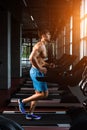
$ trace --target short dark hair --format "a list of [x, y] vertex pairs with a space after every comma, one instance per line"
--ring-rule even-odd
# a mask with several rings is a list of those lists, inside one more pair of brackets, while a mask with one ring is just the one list
[[45, 33], [51, 32], [47, 29], [43, 29], [45, 30], [41, 29], [39, 30], [38, 31], [38, 35], [40, 39], [42, 37], [40, 36], [47, 34]]

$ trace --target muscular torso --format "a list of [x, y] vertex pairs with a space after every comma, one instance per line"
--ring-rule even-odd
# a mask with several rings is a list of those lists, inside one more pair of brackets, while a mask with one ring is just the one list
[[[42, 42], [40, 42], [36, 44], [33, 48], [32, 54], [31, 55], [35, 57], [38, 63], [41, 67], [44, 66], [44, 62], [47, 57], [47, 52], [45, 44]], [[36, 67], [33, 62], [32, 61], [32, 66]]]

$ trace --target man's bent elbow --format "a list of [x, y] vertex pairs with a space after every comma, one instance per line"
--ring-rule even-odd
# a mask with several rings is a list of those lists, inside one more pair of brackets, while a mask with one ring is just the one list
[[29, 58], [29, 59], [31, 63], [34, 63], [35, 61], [36, 60], [32, 57]]

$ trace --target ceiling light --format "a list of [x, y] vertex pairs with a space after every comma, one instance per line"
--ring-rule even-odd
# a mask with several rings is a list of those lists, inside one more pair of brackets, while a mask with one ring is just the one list
[[32, 15], [30, 16], [32, 21], [34, 21], [34, 19]]
[[27, 6], [26, 0], [23, 0], [23, 2], [25, 6], [26, 8]]

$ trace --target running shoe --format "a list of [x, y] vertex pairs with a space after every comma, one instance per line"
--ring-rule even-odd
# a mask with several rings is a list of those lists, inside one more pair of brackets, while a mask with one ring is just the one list
[[37, 115], [31, 114], [26, 114], [26, 119], [31, 119], [40, 120], [41, 118], [42, 117]]
[[24, 103], [22, 103], [21, 99], [18, 99], [18, 101], [19, 109], [22, 114], [26, 114], [26, 112], [24, 108]]

